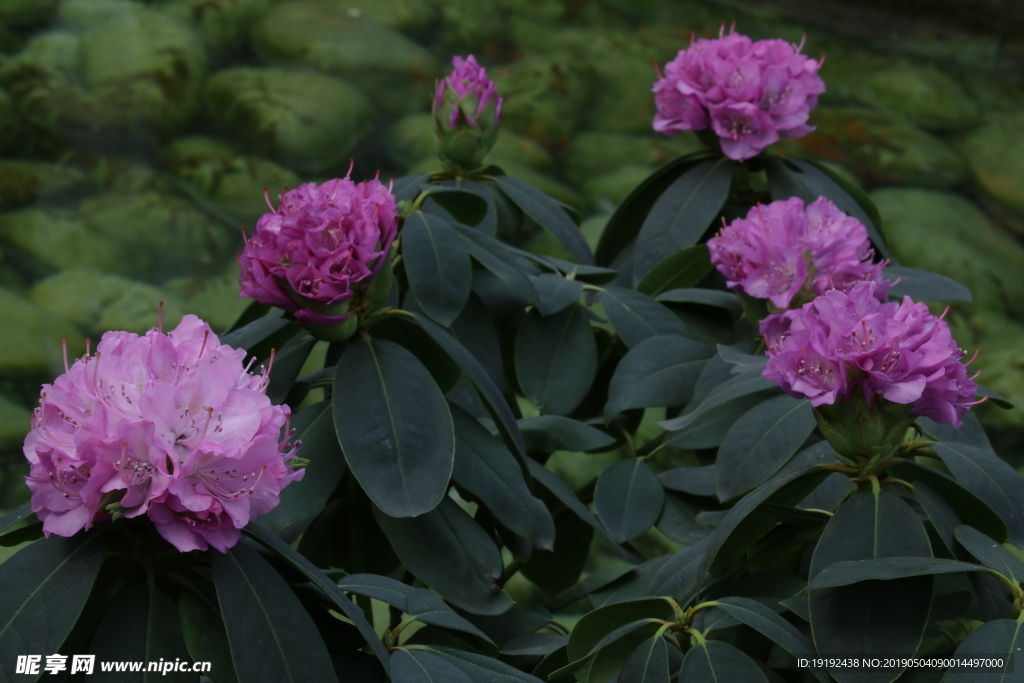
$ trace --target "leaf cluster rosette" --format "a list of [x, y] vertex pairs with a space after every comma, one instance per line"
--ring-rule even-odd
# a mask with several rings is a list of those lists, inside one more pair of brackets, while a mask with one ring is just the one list
[[753, 157], [781, 137], [800, 137], [814, 129], [806, 122], [826, 84], [817, 74], [822, 63], [800, 54], [799, 47], [780, 39], [753, 41], [748, 37], [734, 32], [725, 35], [724, 26], [718, 39], [699, 39], [665, 65], [664, 75], [659, 77], [653, 88], [657, 112], [653, 121], [654, 130], [672, 136], [683, 130], [698, 131], [710, 128], [719, 138], [722, 150], [729, 158], [741, 161]]
[[451, 172], [468, 171], [480, 167], [487, 154], [493, 146], [497, 136], [503, 99], [498, 94], [497, 88], [483, 67], [478, 64], [473, 54], [466, 57], [456, 56], [452, 59], [453, 71], [438, 82], [435, 93], [433, 111], [439, 157], [446, 168]]
[[276, 507], [282, 489], [305, 474], [288, 466], [297, 448], [279, 439], [290, 410], [272, 404], [265, 394], [269, 373], [251, 374], [242, 366], [246, 351], [221, 344], [204, 321], [187, 314], [176, 329], [166, 334], [154, 328], [142, 336], [125, 332], [104, 333], [94, 355], [83, 356], [44, 389], [23, 449], [31, 467], [27, 482], [32, 494], [32, 510], [43, 523], [43, 533], [71, 536], [111, 517], [111, 510], [127, 518], [148, 516], [162, 536], [183, 553], [212, 546], [223, 552], [235, 544], [248, 521]]
[[377, 179], [355, 183], [348, 176], [321, 183], [305, 183], [280, 195], [278, 207], [260, 218], [239, 257], [241, 296], [293, 312], [295, 319], [327, 336], [331, 328], [338, 330], [334, 337], [352, 333], [356, 317], [348, 314], [354, 300], [366, 299], [375, 277], [389, 264], [388, 257], [398, 229], [396, 204], [389, 188]]

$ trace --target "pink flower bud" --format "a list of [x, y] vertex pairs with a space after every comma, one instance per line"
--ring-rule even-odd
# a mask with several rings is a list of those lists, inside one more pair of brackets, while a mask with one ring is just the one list
[[446, 167], [453, 171], [470, 170], [480, 166], [496, 140], [503, 99], [498, 95], [496, 86], [488, 77], [485, 69], [478, 65], [474, 56], [465, 57], [453, 56], [453, 72], [438, 82], [433, 107], [439, 155]]

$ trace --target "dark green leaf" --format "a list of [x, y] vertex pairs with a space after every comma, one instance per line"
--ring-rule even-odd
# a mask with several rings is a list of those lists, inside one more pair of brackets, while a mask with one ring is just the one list
[[579, 661], [590, 655], [601, 640], [620, 627], [644, 619], [665, 619], [671, 616], [673, 610], [666, 601], [658, 598], [643, 598], [609, 605], [599, 608], [584, 615], [572, 630], [568, 647], [569, 662]]
[[[916, 652], [923, 636], [930, 609], [933, 579], [928, 575], [810, 590], [810, 620], [816, 646], [822, 653], [842, 653], [846, 656], [867, 657]], [[840, 562], [897, 557], [931, 558], [930, 542], [922, 523], [904, 500], [883, 490], [856, 494], [840, 507], [829, 522], [812, 556], [810, 575], [812, 584], [827, 568]], [[904, 667], [877, 670], [831, 668], [830, 673], [842, 683], [894, 679]]]
[[568, 636], [551, 633], [528, 633], [516, 637], [502, 645], [501, 654], [507, 656], [545, 656], [565, 646], [568, 641]]
[[634, 284], [639, 284], [643, 279], [666, 255], [696, 245], [721, 210], [729, 193], [736, 162], [723, 158], [701, 162], [678, 177], [657, 200], [646, 217], [639, 233], [633, 258], [634, 264]]
[[758, 404], [778, 393], [770, 389], [737, 397], [701, 412], [700, 419], [692, 420], [683, 428], [669, 432], [665, 436], [664, 445], [690, 449], [714, 448], [720, 446], [729, 430], [741, 416]]
[[504, 386], [504, 368], [498, 333], [493, 319], [480, 299], [474, 295], [469, 300], [458, 317], [450, 327], [451, 334], [478, 360], [496, 387]]
[[543, 266], [554, 269], [567, 276], [572, 276], [575, 280], [598, 285], [607, 283], [615, 279], [619, 273], [611, 269], [590, 265], [574, 263], [546, 255], [533, 254], [529, 252], [523, 252], [524, 257], [527, 254]]
[[497, 586], [496, 579], [501, 576], [503, 566], [500, 552], [486, 532], [454, 502], [445, 498], [438, 507], [425, 514], [410, 518], [395, 518], [375, 510], [375, 516], [396, 554], [409, 571], [456, 606], [475, 614], [500, 614], [513, 604], [511, 598]]
[[647, 592], [651, 594], [674, 596], [685, 604], [700, 586], [707, 571], [703, 564], [703, 555], [710, 539], [706, 536], [698, 541], [669, 556], [655, 559], [662, 560], [647, 578]]
[[815, 428], [815, 419], [809, 402], [782, 395], [767, 400], [752, 408], [735, 423], [726, 435], [719, 449], [715, 472], [716, 493], [720, 501], [727, 501], [750, 490], [779, 470], [796, 452]]
[[536, 311], [531, 311], [521, 325], [515, 344], [515, 366], [517, 379], [526, 397], [535, 403], [546, 413], [564, 415], [573, 411], [588, 394], [597, 372], [597, 346], [584, 307], [575, 305], [564, 311], [546, 318]]
[[626, 662], [619, 675], [616, 683], [669, 683], [670, 676], [667, 645], [665, 639], [660, 635], [655, 635], [644, 641], [633, 653]]
[[491, 379], [480, 362], [452, 335], [432, 322], [421, 317], [414, 317], [415, 321], [422, 327], [427, 334], [445, 350], [454, 361], [460, 365], [484, 400], [496, 421], [496, 425], [510, 447], [518, 457], [526, 459], [526, 447], [512, 412], [500, 390]]
[[719, 357], [731, 366], [730, 373], [736, 375], [762, 374], [767, 365], [768, 357], [764, 354], [747, 354], [733, 346], [717, 345], [717, 353]]
[[712, 348], [683, 337], [667, 335], [648, 338], [633, 347], [619, 363], [612, 378], [608, 391], [609, 399], [604, 412], [606, 423], [626, 409], [656, 406], [683, 406], [691, 399], [695, 383], [706, 361], [715, 352]]
[[563, 591], [549, 600], [544, 606], [552, 612], [558, 612], [593, 593], [603, 588], [634, 570], [631, 565], [615, 565], [610, 567], [606, 567], [591, 574], [581, 581]]
[[591, 426], [567, 417], [552, 415], [542, 415], [537, 417], [521, 419], [518, 423], [528, 450], [549, 453], [559, 450], [565, 450], [579, 452], [588, 452], [608, 449], [615, 444], [615, 439], [607, 434]]
[[741, 313], [743, 309], [738, 296], [730, 292], [718, 290], [693, 288], [674, 289], [660, 293], [655, 299], [660, 302], [691, 304], [698, 304], [726, 309], [733, 313]]
[[488, 213], [489, 207], [484, 195], [462, 187], [447, 187], [443, 186], [432, 188], [428, 198], [435, 202], [457, 221], [466, 225], [475, 226], [485, 219]]
[[534, 478], [549, 491], [573, 513], [600, 534], [617, 550], [630, 559], [637, 560], [640, 556], [622, 547], [594, 515], [582, 504], [574, 491], [570, 488], [553, 472], [531, 458], [528, 462], [529, 469]]
[[888, 292], [890, 297], [901, 298], [906, 295], [917, 301], [972, 302], [971, 292], [964, 286], [952, 279], [932, 272], [901, 266], [889, 265], [884, 270], [884, 276], [895, 283]]
[[287, 486], [281, 493], [279, 506], [261, 517], [261, 521], [277, 533], [296, 523], [315, 515], [320, 511], [336, 488], [346, 470], [346, 463], [338, 442], [329, 401], [324, 401], [299, 411], [291, 422], [296, 431], [296, 438], [303, 443], [298, 454], [309, 461], [302, 479]]
[[809, 585], [811, 589], [845, 586], [868, 580], [892, 580], [910, 577], [965, 572], [990, 572], [986, 568], [975, 564], [940, 558], [918, 557], [899, 557], [891, 556], [871, 559], [840, 561], [828, 566], [812, 579]]
[[414, 516], [433, 509], [446, 494], [454, 461], [454, 431], [448, 405], [432, 377], [415, 356], [401, 346], [388, 341], [360, 340], [349, 346], [338, 361], [332, 401], [335, 427], [349, 467], [371, 499], [387, 514], [395, 516]]
[[35, 541], [41, 539], [44, 535], [42, 522], [37, 522], [21, 526], [0, 536], [0, 547], [14, 547], [27, 542]]
[[287, 397], [300, 371], [318, 340], [304, 331], [294, 337], [278, 351], [275, 352], [273, 368], [266, 394], [273, 404], [283, 403]]
[[[413, 321], [403, 316], [390, 316], [374, 324], [371, 332], [372, 338], [396, 343], [414, 355], [428, 371], [442, 393], [447, 393], [457, 384], [463, 374], [460, 367], [441, 346], [436, 343], [424, 330]], [[411, 308], [410, 304], [415, 304], [415, 300], [406, 298], [405, 307]]]
[[223, 336], [233, 332], [266, 315], [272, 310], [269, 305], [260, 303], [256, 301], [252, 301], [243, 311], [221, 338], [223, 344]]
[[[188, 660], [189, 654], [182, 639], [176, 604], [169, 596], [144, 584], [135, 584], [117, 595], [111, 600], [97, 626], [88, 649], [101, 661], [122, 660], [157, 663], [164, 661], [171, 663], [181, 659]], [[195, 675], [187, 672], [166, 672], [144, 670], [140, 672], [104, 672], [97, 666], [93, 680], [100, 681], [151, 683], [158, 681], [182, 682], [195, 680]]]
[[688, 336], [686, 325], [666, 307], [638, 292], [623, 288], [610, 286], [602, 290], [599, 295], [599, 300], [616, 332], [626, 345], [631, 348], [650, 337], [661, 335], [671, 335]]
[[211, 550], [207, 554], [210, 564], [235, 668], [240, 680], [254, 683], [258, 681], [279, 682], [337, 681], [328, 652], [313, 621], [284, 579], [257, 553], [243, 545], [238, 545], [224, 553]]
[[388, 654], [379, 638], [361, 610], [353, 604], [345, 594], [319, 569], [312, 564], [309, 560], [256, 520], [249, 523], [242, 532], [277, 554], [330, 598], [339, 611], [352, 622], [369, 645], [384, 669], [388, 670]]
[[679, 681], [693, 681], [697, 683], [733, 682], [756, 683], [768, 683], [768, 680], [755, 661], [733, 645], [722, 641], [709, 640], [690, 649], [685, 655], [679, 677]]
[[[237, 348], [246, 349], [250, 355], [265, 356], [255, 349], [266, 345], [262, 342], [274, 340], [274, 347], [283, 347], [287, 340], [300, 329], [285, 319], [278, 310], [267, 315], [260, 317], [238, 329], [220, 337], [221, 344], [225, 344]], [[284, 329], [293, 326], [291, 330]], [[270, 346], [266, 346], [268, 353]]]
[[497, 519], [510, 530], [526, 538], [536, 547], [548, 549], [553, 548], [555, 529], [552, 517], [546, 506], [531, 493], [520, 464], [503, 443], [495, 437], [474, 418], [456, 405], [451, 407], [456, 437], [456, 449], [453, 480], [486, 506]]
[[553, 234], [581, 264], [594, 264], [594, 258], [582, 234], [562, 206], [531, 185], [521, 180], [506, 175], [494, 178], [495, 183], [508, 198], [539, 225]]
[[391, 190], [397, 202], [398, 201], [415, 199], [422, 190], [429, 187], [428, 183], [431, 177], [431, 173], [416, 173], [396, 178]]
[[564, 310], [573, 304], [577, 302], [583, 291], [583, 284], [576, 280], [570, 280], [554, 273], [544, 273], [534, 279], [533, 284], [536, 291], [539, 303], [538, 308], [543, 316], [550, 316]]
[[1000, 573], [1018, 583], [1024, 582], [1024, 563], [1004, 547], [970, 526], [962, 525], [953, 530], [956, 540], [982, 564]]
[[555, 530], [555, 542], [552, 550], [535, 550], [520, 568], [521, 574], [541, 589], [545, 596], [552, 595], [563, 591], [577, 582], [589, 557], [591, 545], [594, 537], [594, 529], [576, 515], [570, 514], [561, 514], [556, 517]]
[[400, 649], [392, 654], [391, 662], [392, 682], [398, 683], [472, 683], [471, 679], [463, 673], [450, 662], [428, 650], [416, 650]]
[[714, 485], [714, 477], [715, 465], [699, 467], [684, 467], [668, 470], [658, 474], [658, 478], [663, 487], [670, 490], [683, 492], [699, 496], [715, 496]]
[[231, 658], [230, 649], [224, 624], [219, 614], [201, 598], [189, 589], [179, 593], [178, 604], [181, 633], [189, 654], [194, 662], [211, 662], [210, 671], [204, 674], [215, 683], [232, 683], [237, 680]]
[[454, 230], [450, 224], [439, 218], [417, 211], [406, 219], [402, 232], [402, 254], [411, 292], [423, 310], [432, 318], [444, 326], [450, 325], [462, 309], [470, 295], [472, 283], [472, 276], [468, 245]]
[[[811, 642], [792, 625], [780, 616], [758, 601], [742, 597], [729, 597], [716, 600], [718, 607], [739, 621], [756, 630], [776, 643], [785, 650], [797, 658], [815, 657], [815, 649]], [[815, 668], [811, 670], [822, 683], [828, 683], [828, 678], [822, 669]]]
[[455, 224], [456, 231], [468, 242], [470, 256], [500, 280], [504, 285], [526, 301], [538, 304], [538, 297], [528, 276], [520, 267], [506, 246], [497, 240], [477, 230]]
[[681, 416], [658, 423], [665, 429], [671, 431], [680, 430], [687, 427], [702, 416], [734, 399], [777, 387], [773, 381], [766, 379], [755, 373], [737, 375], [726, 381], [715, 388], [696, 405], [691, 404]]
[[987, 535], [997, 540], [1006, 538], [1006, 525], [987, 503], [982, 500], [951, 477], [930, 467], [911, 461], [903, 461], [887, 469], [891, 475], [912, 483], [916, 486], [920, 483], [925, 483], [945, 500], [953, 510], [961, 522], [977, 528]]
[[639, 631], [643, 632], [645, 636], [651, 632], [655, 632], [663, 625], [665, 625], [665, 620], [658, 618], [644, 618], [618, 627], [601, 638], [592, 648], [590, 654], [592, 654], [626, 637]]
[[55, 536], [25, 547], [0, 565], [0, 674], [7, 680], [17, 680], [14, 673], [17, 656], [34, 653], [49, 654], [57, 651], [78, 620], [104, 560], [108, 539], [107, 533], [94, 531], [65, 538]]
[[1015, 408], [1015, 405], [999, 393], [978, 383], [976, 391], [976, 396], [987, 397], [996, 405], [1004, 409], [1011, 410]]
[[654, 204], [681, 174], [712, 155], [706, 149], [669, 161], [637, 186], [618, 207], [608, 222], [601, 236], [596, 252], [596, 262], [601, 265], [609, 265], [639, 232]]
[[346, 591], [373, 598], [393, 606], [424, 623], [472, 634], [488, 642], [493, 642], [486, 634], [455, 612], [434, 593], [425, 589], [412, 587], [390, 578], [371, 574], [352, 574], [339, 581], [339, 587]]
[[[495, 194], [489, 190], [485, 183], [475, 180], [459, 177], [442, 182], [442, 186], [456, 188], [465, 193], [471, 193], [479, 197], [485, 204], [486, 210], [482, 218], [475, 222], [468, 224], [491, 236], [496, 234], [498, 222], [498, 211]], [[467, 222], [459, 219], [462, 224]]]
[[956, 548], [954, 538], [954, 529], [962, 523], [949, 503], [925, 482], [918, 482], [913, 485], [913, 492], [919, 503], [931, 522], [936, 532], [951, 553], [956, 553]]
[[4, 534], [11, 527], [32, 515], [31, 505], [31, 501], [26, 501], [0, 518], [0, 535]]
[[713, 269], [707, 245], [700, 244], [676, 252], [657, 263], [637, 286], [637, 290], [653, 298], [670, 290], [682, 290], [694, 286]]
[[664, 490], [657, 478], [645, 462], [634, 459], [616, 461], [603, 471], [597, 481], [594, 497], [595, 509], [600, 520], [612, 536], [619, 542], [624, 542], [643, 533], [655, 523], [660, 515], [664, 498]]
[[[934, 448], [956, 478], [965, 488], [975, 494], [991, 507], [1005, 523], [1007, 528], [1007, 540], [1019, 547], [1024, 547], [1024, 479], [1009, 465], [990, 450], [962, 443], [935, 443]], [[966, 518], [962, 518], [965, 523], [986, 530]], [[998, 541], [1000, 537], [988, 533]]]
[[[438, 646], [428, 650], [401, 650], [396, 655], [402, 654], [404, 660], [406, 655], [421, 665], [424, 672], [430, 672], [430, 677], [422, 678], [394, 678], [394, 683], [410, 683], [417, 681], [436, 683], [475, 683], [485, 681], [489, 683], [543, 683], [540, 679], [520, 671], [496, 659], [470, 652]], [[395, 666], [401, 671], [405, 671], [406, 663], [395, 658]]]
[[1007, 619], [999, 619], [981, 625], [970, 634], [957, 648], [955, 656], [962, 659], [985, 658], [1003, 659], [1003, 666], [997, 670], [989, 669], [982, 670], [972, 667], [951, 667], [943, 680], [947, 683], [974, 683], [991, 681], [995, 683], [1020, 683], [1024, 678], [1024, 668], [1020, 656], [1022, 649], [1021, 629], [1024, 625], [1019, 621]]

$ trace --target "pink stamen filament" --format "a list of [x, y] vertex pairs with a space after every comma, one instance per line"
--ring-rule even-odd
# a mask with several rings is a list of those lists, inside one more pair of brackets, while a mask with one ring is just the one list
[[979, 400], [973, 402], [961, 403], [957, 403], [953, 405], [960, 407], [969, 407], [981, 404], [989, 400], [990, 396], [984, 396]]
[[265, 201], [268, 207], [272, 213], [278, 211], [273, 207], [271, 202], [269, 198], [268, 189], [267, 187], [264, 187], [264, 193]]
[[163, 332], [163, 312], [164, 302], [160, 301], [158, 305], [158, 332], [162, 334]]
[[198, 356], [197, 361], [201, 359], [205, 350], [205, 347], [207, 343], [209, 335], [209, 328], [204, 331], [204, 335], [203, 340]]
[[977, 358], [980, 352], [980, 348], [976, 349], [971, 359], [965, 362], [964, 363], [965, 366], [970, 366]]
[[69, 369], [67, 353], [67, 339], [62, 339], [63, 362], [64, 364], [65, 373], [69, 373]]

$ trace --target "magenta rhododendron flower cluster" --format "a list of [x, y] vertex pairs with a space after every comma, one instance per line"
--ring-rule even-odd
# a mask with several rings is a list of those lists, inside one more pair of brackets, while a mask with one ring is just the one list
[[355, 183], [348, 176], [321, 184], [307, 183], [280, 195], [278, 208], [262, 216], [239, 257], [241, 296], [253, 298], [262, 303], [293, 311], [297, 321], [313, 325], [333, 325], [345, 319], [349, 299], [365, 290], [374, 276], [384, 265], [397, 234], [396, 204], [389, 188], [376, 179]]
[[722, 34], [718, 39], [699, 39], [665, 65], [664, 77], [660, 75], [653, 88], [657, 110], [653, 123], [655, 130], [671, 136], [682, 130], [702, 130], [710, 126], [720, 139], [723, 152], [730, 158], [741, 161], [754, 156], [781, 137], [800, 137], [814, 129], [806, 123], [826, 85], [817, 74], [822, 63], [798, 53], [800, 48], [780, 39], [755, 41], [737, 33]]
[[477, 63], [474, 54], [467, 57], [454, 56], [452, 60], [453, 72], [439, 81], [435, 92], [434, 111], [441, 110], [447, 98], [459, 103], [466, 102], [472, 106], [466, 107], [455, 106], [446, 112], [448, 128], [455, 129], [460, 123], [460, 118], [471, 125], [477, 125], [477, 118], [487, 110], [488, 106], [493, 104], [492, 126], [496, 126], [500, 119], [500, 113], [503, 100], [498, 94], [497, 88], [488, 76], [486, 70]]
[[281, 439], [289, 408], [273, 405], [265, 394], [270, 370], [254, 375], [242, 366], [246, 351], [221, 344], [206, 322], [187, 314], [176, 329], [166, 334], [154, 328], [143, 336], [126, 332], [105, 332], [93, 356], [86, 353], [52, 383], [43, 385], [39, 407], [35, 411], [23, 450], [32, 467], [27, 482], [32, 494], [32, 509], [43, 522], [44, 533], [70, 536], [110, 517], [110, 502], [118, 502], [125, 518], [148, 516], [162, 536], [180, 551], [202, 550], [211, 545], [222, 552], [236, 543], [247, 521], [276, 507], [282, 488], [303, 476], [304, 470], [293, 471], [288, 463], [298, 446]]
[[898, 404], [912, 405], [913, 413], [958, 426], [976, 394], [977, 387], [962, 360], [965, 354], [956, 344], [945, 321], [931, 314], [927, 306], [905, 297], [902, 303], [878, 301], [875, 283], [861, 282], [848, 293], [832, 289], [801, 308], [785, 313], [789, 328], [777, 338], [767, 338], [769, 361], [763, 376], [776, 382], [789, 395], [808, 398], [813, 406], [829, 405], [847, 400], [856, 392], [862, 392], [869, 405], [879, 397]]
[[872, 262], [873, 255], [866, 228], [857, 220], [843, 213], [831, 202], [823, 197], [805, 206], [803, 200], [795, 197], [753, 207], [745, 219], [736, 219], [708, 241], [712, 262], [728, 281], [728, 286], [756, 298], [766, 299], [780, 309], [788, 308], [797, 299], [809, 300], [830, 290], [848, 291], [859, 282], [868, 281], [876, 283], [874, 294], [880, 301], [886, 299], [890, 283], [881, 276], [883, 264]]

